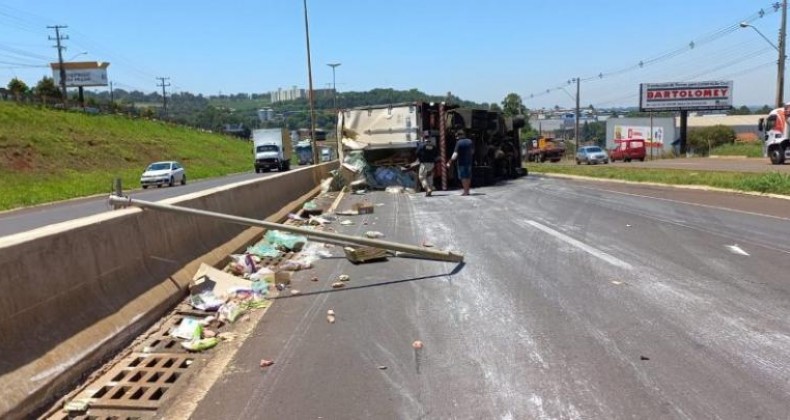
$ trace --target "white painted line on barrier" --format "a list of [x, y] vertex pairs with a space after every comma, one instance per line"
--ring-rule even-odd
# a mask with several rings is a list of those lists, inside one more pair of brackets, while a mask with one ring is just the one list
[[736, 244], [734, 245], [727, 245], [727, 248], [734, 254], [746, 256], [750, 256], [750, 254], [745, 251]]
[[633, 266], [607, 253], [590, 246], [584, 243], [562, 233], [532, 220], [527, 220], [526, 223], [546, 233], [596, 257], [614, 266], [630, 270]]

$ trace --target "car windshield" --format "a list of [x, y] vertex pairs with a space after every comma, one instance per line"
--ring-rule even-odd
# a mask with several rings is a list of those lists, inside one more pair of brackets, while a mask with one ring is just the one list
[[275, 145], [261, 145], [256, 148], [257, 153], [266, 152], [277, 152], [279, 148]]
[[585, 150], [589, 153], [595, 153], [603, 151], [598, 147], [590, 147]]
[[148, 171], [152, 171], [167, 170], [171, 168], [171, 163], [165, 163], [155, 163], [150, 165], [146, 170]]

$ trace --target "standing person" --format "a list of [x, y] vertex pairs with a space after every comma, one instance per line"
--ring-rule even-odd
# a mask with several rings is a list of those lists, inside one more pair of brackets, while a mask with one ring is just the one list
[[427, 131], [423, 136], [422, 141], [417, 145], [416, 152], [416, 156], [417, 160], [402, 170], [405, 170], [419, 166], [418, 175], [419, 180], [425, 192], [425, 196], [431, 196], [434, 189], [434, 172], [435, 163], [438, 157], [438, 151], [434, 142], [430, 140]]
[[456, 134], [456, 142], [454, 151], [449, 162], [447, 162], [447, 168], [451, 167], [452, 162], [457, 160], [457, 173], [462, 185], [463, 189], [462, 195], [466, 196], [470, 195], [473, 159], [474, 155], [474, 144], [471, 139], [467, 138], [465, 133], [463, 130], [459, 130]]
[[418, 178], [425, 192], [425, 196], [431, 196], [434, 189], [434, 171], [435, 163], [438, 157], [438, 151], [435, 144], [428, 138], [428, 133], [424, 133], [422, 142], [417, 147], [417, 158], [419, 162]]

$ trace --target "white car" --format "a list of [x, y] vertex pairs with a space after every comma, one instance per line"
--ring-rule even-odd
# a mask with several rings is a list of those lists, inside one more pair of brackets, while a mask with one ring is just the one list
[[185, 186], [187, 179], [184, 169], [181, 164], [175, 161], [163, 161], [150, 164], [143, 173], [140, 180], [142, 188], [147, 188], [154, 185], [160, 187], [163, 185], [174, 186], [177, 182]]

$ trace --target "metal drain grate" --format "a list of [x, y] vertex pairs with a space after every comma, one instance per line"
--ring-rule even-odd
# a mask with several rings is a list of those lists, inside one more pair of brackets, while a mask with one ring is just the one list
[[168, 395], [170, 390], [188, 374], [195, 361], [192, 356], [185, 354], [148, 354], [134, 353], [122, 361], [78, 395], [74, 400], [87, 402], [91, 409], [148, 410], [157, 410]]
[[[170, 336], [170, 331], [183, 321], [184, 315], [177, 314], [168, 318], [157, 331], [152, 334], [139, 345], [135, 349], [135, 351], [148, 354], [155, 353], [186, 353], [187, 351], [180, 344], [183, 340], [175, 338]], [[199, 317], [206, 315], [195, 314]]]

